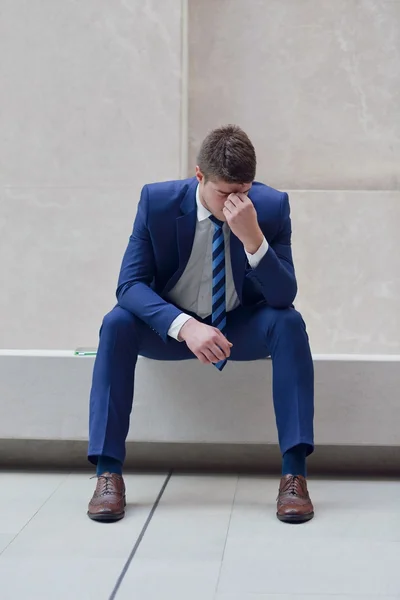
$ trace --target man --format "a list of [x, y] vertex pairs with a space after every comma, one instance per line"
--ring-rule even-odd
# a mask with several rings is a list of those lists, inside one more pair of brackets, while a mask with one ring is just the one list
[[[122, 263], [117, 292], [118, 305], [104, 318], [93, 376], [90, 405], [90, 436], [88, 458], [97, 468], [97, 486], [88, 510], [90, 519], [112, 521], [124, 518], [125, 490], [122, 473], [133, 395], [134, 372], [138, 354], [157, 360], [183, 360], [196, 358], [205, 365], [222, 371], [227, 361], [244, 361], [273, 358], [273, 394], [279, 441], [283, 457], [277, 512], [278, 519], [287, 522], [302, 522], [310, 520], [314, 514], [306, 483], [306, 458], [313, 450], [313, 365], [304, 321], [292, 306], [297, 290], [291, 251], [291, 225], [288, 195], [254, 181], [256, 168], [255, 150], [247, 135], [238, 126], [227, 126], [211, 131], [201, 146], [195, 178], [145, 185], [142, 191], [132, 235]], [[229, 377], [229, 369], [220, 376]]]

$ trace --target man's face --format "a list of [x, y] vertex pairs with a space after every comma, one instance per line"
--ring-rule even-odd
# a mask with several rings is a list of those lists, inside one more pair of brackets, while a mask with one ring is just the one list
[[247, 195], [253, 183], [246, 183], [242, 184], [236, 183], [227, 183], [222, 180], [213, 181], [209, 180], [206, 183], [204, 176], [197, 166], [196, 168], [196, 176], [199, 182], [200, 199], [203, 205], [217, 218], [222, 221], [226, 220], [222, 210], [229, 195], [233, 193], [242, 193]]

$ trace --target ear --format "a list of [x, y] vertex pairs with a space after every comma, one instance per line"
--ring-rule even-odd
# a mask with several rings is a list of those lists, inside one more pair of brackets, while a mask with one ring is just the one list
[[195, 172], [196, 176], [197, 179], [200, 184], [203, 180], [204, 182], [204, 175], [201, 171], [199, 167], [200, 166], [196, 166]]

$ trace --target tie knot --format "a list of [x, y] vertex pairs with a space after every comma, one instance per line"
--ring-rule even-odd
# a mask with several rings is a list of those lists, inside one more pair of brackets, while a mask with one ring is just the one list
[[217, 219], [214, 215], [210, 215], [209, 219], [214, 223], [217, 227], [222, 228], [224, 222]]

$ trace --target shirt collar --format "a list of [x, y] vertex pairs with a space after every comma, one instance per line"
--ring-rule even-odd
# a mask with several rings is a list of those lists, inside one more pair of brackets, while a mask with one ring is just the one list
[[212, 213], [206, 209], [203, 205], [200, 200], [200, 195], [199, 186], [198, 184], [196, 191], [197, 216], [198, 221], [200, 222], [205, 220], [209, 218]]

